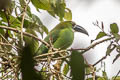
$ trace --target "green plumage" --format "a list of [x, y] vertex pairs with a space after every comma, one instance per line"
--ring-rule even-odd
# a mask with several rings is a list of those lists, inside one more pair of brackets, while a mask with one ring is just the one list
[[[35, 69], [34, 70], [35, 63], [34, 56], [37, 55], [44, 54], [42, 53], [46, 53], [50, 50], [45, 46], [47, 45], [41, 44], [37, 51], [36, 53], [36, 46], [38, 44], [37, 41], [28, 37], [23, 38], [25, 39], [25, 46], [20, 53], [21, 57], [20, 60], [21, 60], [20, 64], [20, 68], [22, 73], [22, 79], [25, 80], [44, 80], [41, 74], [42, 73], [37, 73]], [[74, 22], [70, 21], [65, 21], [60, 23], [54, 28], [54, 29], [50, 31], [50, 32], [44, 40], [48, 43], [50, 43], [50, 39], [51, 40], [53, 47], [59, 49], [67, 49], [72, 43], [74, 39], [74, 31], [81, 32], [87, 35], [88, 35], [87, 31], [83, 28], [82, 27], [75, 24]], [[81, 58], [81, 54], [77, 54], [79, 53], [75, 51], [73, 53], [72, 51], [71, 59], [70, 64], [71, 62], [71, 70], [73, 75], [73, 79], [71, 80], [80, 80], [79, 78], [80, 76], [81, 80], [84, 80], [84, 64], [83, 66], [84, 61], [82, 57]], [[83, 73], [82, 74], [82, 75], [79, 74]], [[34, 55], [35, 52], [36, 54]]]
[[[74, 33], [72, 28], [74, 24], [72, 21], [64, 21], [66, 22], [62, 22], [59, 24], [52, 30], [50, 32], [46, 38], [44, 40], [49, 43], [50, 41], [51, 40], [54, 47], [54, 48], [65, 49], [69, 47], [72, 43], [74, 38]], [[37, 54], [47, 53], [49, 49], [43, 44], [42, 44], [38, 50]]]

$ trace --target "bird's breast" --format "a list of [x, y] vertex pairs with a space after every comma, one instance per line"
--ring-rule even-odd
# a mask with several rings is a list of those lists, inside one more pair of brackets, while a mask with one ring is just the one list
[[65, 49], [69, 47], [73, 42], [74, 38], [74, 31], [73, 33], [72, 29], [65, 29], [61, 31], [59, 35], [60, 35], [58, 41], [59, 39], [59, 43], [57, 48], [55, 45], [56, 48]]

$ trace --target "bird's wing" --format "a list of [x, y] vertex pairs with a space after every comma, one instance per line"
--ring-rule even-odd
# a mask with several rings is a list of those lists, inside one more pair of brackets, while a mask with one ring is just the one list
[[[55, 30], [51, 32], [50, 32], [44, 40], [45, 41], [48, 43], [50, 43], [50, 39], [53, 45], [54, 43], [57, 39], [59, 36], [59, 31], [61, 30]], [[45, 46], [47, 45], [41, 44], [36, 53], [36, 55], [38, 55], [43, 53], [47, 53], [48, 52], [48, 48]]]
[[[67, 28], [59, 30], [55, 30], [49, 33], [47, 37], [46, 36], [45, 41], [49, 43], [51, 39], [51, 41], [52, 43], [55, 49], [56, 48], [65, 49], [69, 47], [72, 43], [74, 38], [74, 34], [71, 29]], [[48, 49], [43, 43], [39, 48], [37, 53], [38, 55], [43, 53], [47, 53], [48, 51]]]
[[62, 30], [61, 30], [59, 34], [59, 36], [55, 42], [54, 43], [54, 47], [56, 48], [65, 49], [69, 47], [72, 43], [74, 38], [74, 34], [71, 29], [67, 28], [66, 28]]

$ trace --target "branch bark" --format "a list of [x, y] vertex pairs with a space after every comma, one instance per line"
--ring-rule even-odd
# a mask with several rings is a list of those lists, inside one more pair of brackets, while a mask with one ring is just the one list
[[25, 4], [22, 15], [21, 28], [21, 43], [23, 46], [23, 28], [25, 16], [28, 5], [30, 1], [27, 1], [29, 2]]
[[[50, 55], [58, 54], [64, 52], [75, 50], [82, 50], [81, 53], [84, 53], [95, 47], [97, 45], [106, 41], [108, 41], [112, 39], [114, 39], [114, 37], [109, 37], [111, 38], [104, 39], [93, 44], [86, 48], [73, 49], [63, 50], [52, 52], [39, 55], [34, 58], [36, 59], [40, 59], [38, 58]], [[102, 61], [104, 59], [103, 57]], [[100, 59], [99, 63], [101, 61]], [[96, 65], [95, 63], [94, 65]], [[97, 61], [97, 63], [98, 63], [98, 62]]]
[[[25, 32], [23, 32], [23, 35], [34, 38], [35, 39], [41, 42], [47, 46], [47, 47], [51, 47], [50, 46], [48, 43], [41, 39], [36, 36], [35, 36], [32, 34]], [[0, 28], [13, 31], [14, 32], [21, 34], [21, 31], [14, 28], [9, 27], [0, 25]]]
[[[51, 55], [64, 52], [68, 51], [77, 50], [82, 50], [81, 53], [85, 53], [86, 52], [92, 48], [93, 48], [97, 45], [106, 41], [108, 41], [112, 39], [114, 39], [114, 37], [110, 37], [110, 38], [105, 39], [97, 42], [93, 44], [86, 48], [73, 49], [63, 50], [57, 51], [50, 53], [43, 54], [35, 57], [36, 58], [42, 57], [45, 56], [50, 55], [53, 54]], [[49, 49], [50, 45], [48, 43], [41, 39], [36, 36], [35, 36], [32, 34], [25, 32], [23, 32], [23, 35], [30, 37], [32, 37], [32, 38], [37, 40], [41, 42], [47, 46]], [[21, 31], [14, 28], [9, 27], [0, 25], [0, 28], [10, 30], [15, 32], [21, 34]]]
[[86, 48], [73, 49], [69, 49], [69, 51], [76, 50], [84, 50], [80, 53], [85, 53], [86, 52], [92, 48], [93, 48], [99, 44], [110, 40], [116, 38], [114, 37], [109, 37], [111, 38], [107, 38], [97, 42], [91, 45]]

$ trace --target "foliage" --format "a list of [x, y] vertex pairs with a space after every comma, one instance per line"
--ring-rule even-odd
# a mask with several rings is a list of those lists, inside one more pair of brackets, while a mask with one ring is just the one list
[[[21, 73], [26, 74], [27, 68], [26, 69], [26, 64], [28, 64], [32, 67], [28, 67], [32, 70], [24, 77], [31, 76], [27, 79], [37, 78], [35, 77], [42, 76], [43, 80], [66, 80], [79, 79], [81, 75], [83, 79], [86, 78], [86, 80], [109, 80], [109, 79], [105, 70], [102, 70], [102, 76], [101, 76], [94, 74], [100, 70], [96, 70], [95, 66], [103, 60], [107, 58], [106, 57], [111, 55], [111, 53], [113, 50], [117, 51], [117, 54], [113, 61], [113, 63], [119, 59], [120, 55], [120, 47], [119, 42], [120, 38], [119, 29], [117, 23], [114, 23], [110, 24], [110, 32], [108, 33], [107, 34], [104, 30], [104, 25], [102, 21], [100, 26], [97, 20], [96, 23], [93, 24], [101, 29], [101, 30], [97, 35], [95, 40], [92, 40], [92, 42], [96, 41], [102, 38], [103, 40], [95, 43], [91, 43], [91, 45], [80, 52], [79, 52], [74, 49], [60, 51], [58, 49], [56, 50], [52, 50], [56, 53], [63, 54], [64, 56], [59, 57], [55, 57], [55, 58], [46, 54], [49, 57], [44, 57], [44, 55], [37, 56], [33, 54], [38, 50], [40, 44], [43, 43], [47, 46], [47, 43], [41, 39], [39, 37], [40, 36], [43, 37], [43, 33], [49, 34], [49, 32], [47, 28], [43, 23], [38, 16], [32, 13], [31, 8], [29, 4], [30, 2], [36, 9], [36, 11], [41, 12], [39, 11], [43, 10], [47, 12], [52, 16], [57, 19], [59, 19], [59, 21], [72, 20], [72, 13], [70, 9], [66, 7], [66, 3], [65, 0], [17, 0], [0, 0], [0, 80], [9, 80], [7, 79], [16, 80], [21, 80]], [[89, 65], [84, 59], [82, 55], [83, 54], [87, 51], [99, 44], [106, 41], [110, 42], [107, 48], [105, 56], [94, 64], [93, 65]], [[116, 75], [110, 80], [120, 80], [120, 76]], [[29, 57], [23, 59], [23, 54], [27, 53], [27, 50], [29, 53]], [[33, 70], [34, 66], [38, 68], [39, 64], [41, 66], [40, 70], [36, 69], [34, 69]], [[34, 75], [27, 75], [31, 73]], [[53, 45], [50, 42], [49, 45]], [[34, 61], [30, 60], [34, 58]], [[24, 62], [25, 60], [25, 63], [21, 63], [22, 61]], [[80, 63], [77, 66], [76, 63]], [[56, 64], [51, 64], [53, 62]], [[86, 77], [90, 75], [91, 77]], [[37, 33], [40, 33], [38, 37], [38, 34]], [[77, 49], [77, 50], [81, 50], [82, 49]], [[120, 72], [119, 70], [118, 75]], [[72, 54], [71, 52], [73, 50]], [[70, 56], [73, 55], [72, 57]]]

